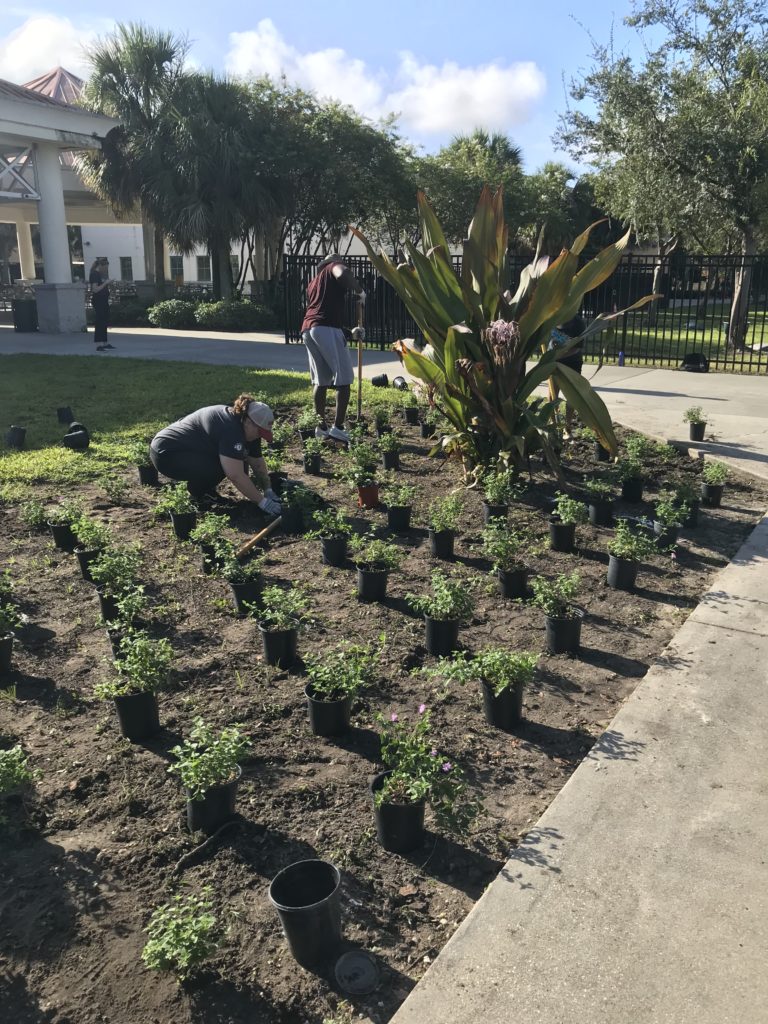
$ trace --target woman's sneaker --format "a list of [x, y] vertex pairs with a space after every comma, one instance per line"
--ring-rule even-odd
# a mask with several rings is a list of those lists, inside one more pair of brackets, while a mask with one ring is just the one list
[[334, 426], [331, 427], [326, 436], [332, 439], [340, 442], [349, 443], [350, 439], [349, 434], [341, 428]]
[[329, 437], [329, 430], [318, 425], [315, 429], [315, 436], [317, 439], [324, 440]]

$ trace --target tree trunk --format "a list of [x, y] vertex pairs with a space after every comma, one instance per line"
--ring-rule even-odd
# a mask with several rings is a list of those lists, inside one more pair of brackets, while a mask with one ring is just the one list
[[[652, 280], [652, 294], [660, 294], [662, 278], [666, 263], [677, 244], [677, 239], [673, 237], [662, 243], [660, 236], [657, 240], [657, 251]], [[648, 327], [654, 328], [658, 322], [659, 300], [655, 300], [648, 304]]]
[[165, 259], [165, 243], [164, 234], [161, 228], [156, 223], [154, 226], [154, 263], [155, 279], [157, 300], [162, 301], [166, 296]]
[[154, 283], [155, 277], [154, 225], [147, 213], [142, 210], [141, 215], [141, 220], [142, 238], [144, 254], [144, 279], [148, 282]]
[[230, 246], [219, 243], [215, 243], [210, 245], [212, 277], [213, 300], [230, 299], [233, 293], [232, 274], [230, 256]]
[[752, 272], [752, 259], [755, 253], [755, 241], [753, 228], [750, 224], [745, 230], [742, 239], [742, 262], [735, 274], [734, 287], [728, 332], [728, 346], [735, 350], [743, 351], [746, 346], [747, 318]]

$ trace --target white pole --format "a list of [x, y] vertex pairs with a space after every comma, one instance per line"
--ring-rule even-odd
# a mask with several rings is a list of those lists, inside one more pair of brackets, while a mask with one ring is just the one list
[[46, 284], [70, 284], [72, 280], [68, 237], [59, 149], [54, 144], [40, 143], [35, 148], [35, 165], [38, 188], [41, 197], [38, 203], [38, 216]]

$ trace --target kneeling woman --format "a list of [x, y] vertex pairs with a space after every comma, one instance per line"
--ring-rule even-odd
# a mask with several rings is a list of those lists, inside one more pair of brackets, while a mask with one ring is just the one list
[[262, 480], [268, 480], [267, 467], [261, 453], [261, 439], [271, 441], [274, 416], [270, 407], [248, 395], [240, 395], [231, 406], [219, 405], [205, 407], [188, 415], [160, 431], [153, 439], [150, 446], [151, 462], [160, 473], [174, 480], [187, 482], [190, 493], [196, 498], [214, 494], [217, 486], [225, 477], [247, 498], [269, 515], [278, 516], [281, 511], [280, 502], [270, 489], [261, 490], [248, 474], [249, 465]]

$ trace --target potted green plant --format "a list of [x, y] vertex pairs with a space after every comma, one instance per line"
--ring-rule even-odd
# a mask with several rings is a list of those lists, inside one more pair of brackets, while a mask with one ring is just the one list
[[83, 579], [89, 582], [94, 583], [90, 570], [90, 565], [99, 554], [108, 547], [112, 539], [110, 528], [105, 524], [83, 514], [72, 523], [72, 529], [77, 541], [74, 553], [75, 553]]
[[388, 529], [397, 534], [406, 533], [410, 528], [412, 510], [417, 488], [411, 485], [391, 482], [385, 486], [384, 495], [387, 505], [387, 523]]
[[656, 538], [656, 543], [659, 548], [667, 548], [674, 547], [677, 542], [682, 524], [689, 514], [689, 510], [685, 503], [680, 503], [673, 492], [664, 492], [656, 502], [654, 512], [653, 527]]
[[340, 510], [328, 508], [316, 510], [312, 517], [315, 528], [306, 535], [310, 539], [319, 539], [322, 547], [322, 563], [328, 565], [341, 568], [346, 562], [348, 542], [349, 538], [354, 534], [354, 528], [345, 514]]
[[384, 434], [391, 432], [391, 417], [390, 408], [383, 406], [376, 406], [373, 413], [375, 432], [380, 439]]
[[403, 550], [395, 545], [379, 539], [371, 535], [358, 535], [350, 538], [350, 547], [357, 570], [357, 595], [360, 600], [366, 602], [379, 602], [385, 599], [389, 573], [399, 568], [403, 558]]
[[583, 428], [583, 437], [588, 443], [592, 445], [594, 460], [601, 462], [607, 462], [610, 458], [610, 452], [602, 445], [594, 431], [589, 428]]
[[474, 608], [474, 600], [468, 588], [468, 580], [452, 579], [440, 570], [434, 570], [431, 575], [431, 595], [422, 596], [411, 594], [405, 595], [412, 608], [424, 616], [426, 649], [428, 654], [438, 656], [446, 656], [456, 649], [458, 642], [458, 634], [461, 623], [471, 615]]
[[449, 831], [464, 832], [478, 812], [478, 804], [470, 799], [460, 768], [435, 747], [430, 735], [430, 711], [421, 703], [417, 716], [411, 721], [405, 721], [394, 711], [387, 717], [377, 716], [382, 728], [380, 733], [381, 757], [385, 769], [372, 780], [370, 788], [373, 801], [378, 841], [386, 851], [405, 854], [423, 844], [425, 804], [429, 801], [439, 826]]
[[281, 498], [282, 510], [281, 514], [282, 522], [282, 530], [286, 533], [297, 535], [303, 534], [312, 515], [319, 505], [320, 500], [317, 494], [303, 485], [292, 485], [285, 488]]
[[56, 548], [67, 553], [73, 552], [77, 544], [77, 539], [72, 529], [73, 525], [83, 514], [82, 504], [76, 500], [66, 500], [48, 510], [47, 523]]
[[505, 519], [492, 519], [485, 528], [482, 535], [482, 549], [485, 556], [491, 560], [493, 570], [497, 575], [502, 597], [509, 599], [524, 598], [527, 594], [527, 578], [529, 569], [524, 557], [524, 553], [530, 556], [540, 553], [540, 544], [526, 532], [513, 530], [508, 526]]
[[248, 753], [249, 743], [238, 726], [226, 727], [218, 733], [199, 716], [194, 723], [188, 739], [170, 750], [177, 760], [167, 770], [179, 775], [186, 796], [187, 820], [190, 831], [202, 831], [210, 835], [234, 814], [237, 790], [242, 773], [241, 762]]
[[431, 439], [436, 433], [439, 420], [439, 414], [436, 408], [428, 405], [422, 415], [420, 425], [420, 435], [422, 439]]
[[[24, 789], [34, 782], [40, 772], [30, 766], [29, 757], [20, 745], [16, 744], [8, 749], [0, 750], [0, 800], [7, 797], [19, 796]], [[4, 812], [0, 808], [0, 819], [6, 828], [7, 818]]]
[[619, 519], [616, 524], [614, 535], [608, 544], [609, 562], [607, 577], [608, 585], [615, 589], [629, 591], [634, 588], [640, 563], [656, 553], [656, 545], [645, 530], [633, 530], [627, 520]]
[[15, 606], [8, 601], [1, 601], [0, 606], [0, 675], [10, 672], [15, 632], [21, 622], [20, 617]]
[[354, 699], [363, 688], [372, 684], [384, 639], [382, 636], [378, 649], [368, 645], [347, 643], [321, 656], [306, 656], [305, 661], [308, 681], [305, 690], [308, 706], [309, 722], [313, 734], [321, 736], [335, 736], [346, 732], [350, 727], [351, 710]]
[[210, 574], [223, 565], [233, 546], [224, 536], [224, 531], [230, 527], [229, 516], [209, 512], [203, 515], [190, 532], [189, 539], [199, 546], [201, 553], [203, 573]]
[[642, 463], [633, 457], [625, 457], [616, 463], [616, 476], [622, 487], [621, 495], [623, 500], [632, 503], [640, 503], [643, 499], [643, 486], [645, 478], [645, 474]]
[[694, 528], [698, 525], [698, 521], [701, 499], [699, 490], [695, 490], [687, 480], [679, 480], [674, 485], [675, 502], [681, 507], [686, 506], [688, 510], [687, 516], [683, 519], [682, 524], [684, 528]]
[[441, 498], [437, 498], [430, 502], [428, 509], [428, 532], [432, 557], [448, 560], [453, 558], [456, 533], [460, 516], [463, 509], [463, 499], [458, 493]]
[[492, 469], [485, 472], [481, 477], [480, 484], [483, 494], [483, 520], [486, 525], [493, 519], [499, 519], [506, 516], [509, 505], [515, 496], [515, 484], [512, 475], [508, 470], [498, 469]]
[[41, 532], [45, 530], [47, 526], [48, 513], [45, 504], [38, 499], [31, 499], [22, 503], [19, 509], [18, 515], [21, 522], [30, 530]]
[[321, 457], [324, 449], [323, 440], [313, 437], [303, 442], [303, 462], [304, 470], [307, 474], [316, 476], [320, 474]]
[[707, 423], [707, 421], [703, 414], [702, 407], [698, 406], [694, 406], [687, 409], [684, 414], [683, 421], [689, 424], [689, 439], [693, 441], [703, 442]]
[[716, 461], [706, 461], [702, 471], [701, 492], [701, 500], [704, 505], [711, 508], [720, 507], [721, 503], [723, 490], [729, 474], [728, 468], [723, 463]]
[[178, 893], [168, 902], [160, 906], [153, 912], [146, 929], [149, 938], [142, 951], [142, 960], [149, 970], [172, 971], [181, 982], [185, 981], [193, 970], [219, 949], [221, 944], [222, 932], [214, 913], [210, 897], [212, 889], [205, 885], [200, 896], [193, 893]]
[[135, 439], [129, 443], [127, 453], [128, 457], [132, 463], [136, 465], [140, 484], [147, 486], [157, 486], [158, 482], [158, 471], [152, 463], [150, 458], [149, 445], [146, 441]]
[[116, 617], [117, 611], [115, 601], [128, 590], [136, 586], [141, 563], [141, 553], [137, 544], [115, 545], [100, 552], [90, 564], [90, 573], [95, 584], [103, 620], [107, 622]]
[[267, 468], [271, 488], [276, 495], [281, 495], [287, 478], [287, 473], [283, 471], [283, 460], [282, 449], [274, 450], [266, 450], [264, 457]]
[[173, 652], [168, 639], [151, 639], [144, 631], [134, 631], [123, 637], [119, 646], [119, 653], [114, 662], [116, 676], [94, 686], [94, 695], [100, 700], [113, 700], [117, 712], [121, 735], [131, 741], [141, 740], [157, 732], [160, 727], [156, 693], [167, 684]]
[[378, 505], [379, 495], [379, 488], [377, 480], [378, 455], [375, 449], [369, 444], [365, 442], [350, 443], [347, 463], [338, 474], [357, 489], [358, 497], [358, 507], [363, 508], [374, 508]]
[[232, 594], [236, 613], [240, 616], [247, 614], [249, 605], [255, 605], [259, 603], [264, 583], [263, 570], [266, 557], [263, 552], [255, 554], [251, 554], [248, 560], [239, 560], [236, 556], [234, 547], [222, 553], [223, 557], [217, 573], [229, 584]]
[[316, 436], [315, 432], [320, 423], [320, 419], [314, 408], [305, 408], [299, 415], [297, 421], [297, 427], [302, 443]]
[[406, 424], [413, 426], [419, 425], [419, 416], [418, 401], [414, 393], [409, 390], [403, 390], [399, 397], [401, 406]]
[[272, 429], [272, 440], [270, 441], [268, 450], [275, 454], [282, 452], [289, 443], [293, 435], [293, 428], [287, 421], [278, 421], [273, 424]]
[[251, 611], [257, 620], [266, 664], [285, 669], [290, 668], [296, 660], [298, 631], [308, 609], [308, 600], [304, 591], [296, 586], [289, 590], [285, 590], [273, 585], [265, 588], [262, 592], [260, 606]]
[[600, 526], [611, 526], [613, 518], [613, 488], [610, 482], [595, 478], [585, 479], [585, 488], [588, 494], [588, 516], [590, 524]]
[[395, 432], [388, 432], [381, 435], [378, 444], [382, 457], [382, 462], [384, 470], [400, 470], [400, 465], [399, 459], [402, 448], [402, 440]]
[[144, 613], [149, 609], [150, 601], [142, 585], [133, 585], [122, 591], [118, 596], [113, 599], [114, 612], [105, 624], [115, 659], [120, 656], [120, 646], [124, 638], [132, 633], [136, 628], [136, 624]]
[[155, 505], [155, 515], [166, 513], [170, 517], [175, 536], [180, 540], [185, 541], [189, 539], [192, 530], [196, 524], [196, 515], [197, 511], [186, 484], [182, 482], [174, 485], [167, 485], [161, 492]]
[[576, 525], [588, 522], [588, 511], [586, 506], [582, 501], [572, 498], [561, 492], [557, 492], [554, 510], [549, 521], [550, 546], [552, 550], [568, 553], [574, 551]]
[[579, 592], [581, 581], [577, 571], [570, 574], [559, 574], [553, 579], [537, 576], [530, 581], [533, 591], [533, 604], [542, 609], [545, 615], [546, 645], [551, 654], [574, 652], [579, 648], [583, 612], [572, 603]]
[[485, 717], [488, 724], [505, 731], [513, 731], [522, 719], [523, 696], [525, 687], [532, 681], [539, 656], [529, 652], [516, 652], [497, 647], [486, 647], [472, 657], [463, 652], [458, 653], [451, 659], [442, 659], [432, 672], [448, 681], [464, 685], [468, 682], [479, 682], [482, 694]]

